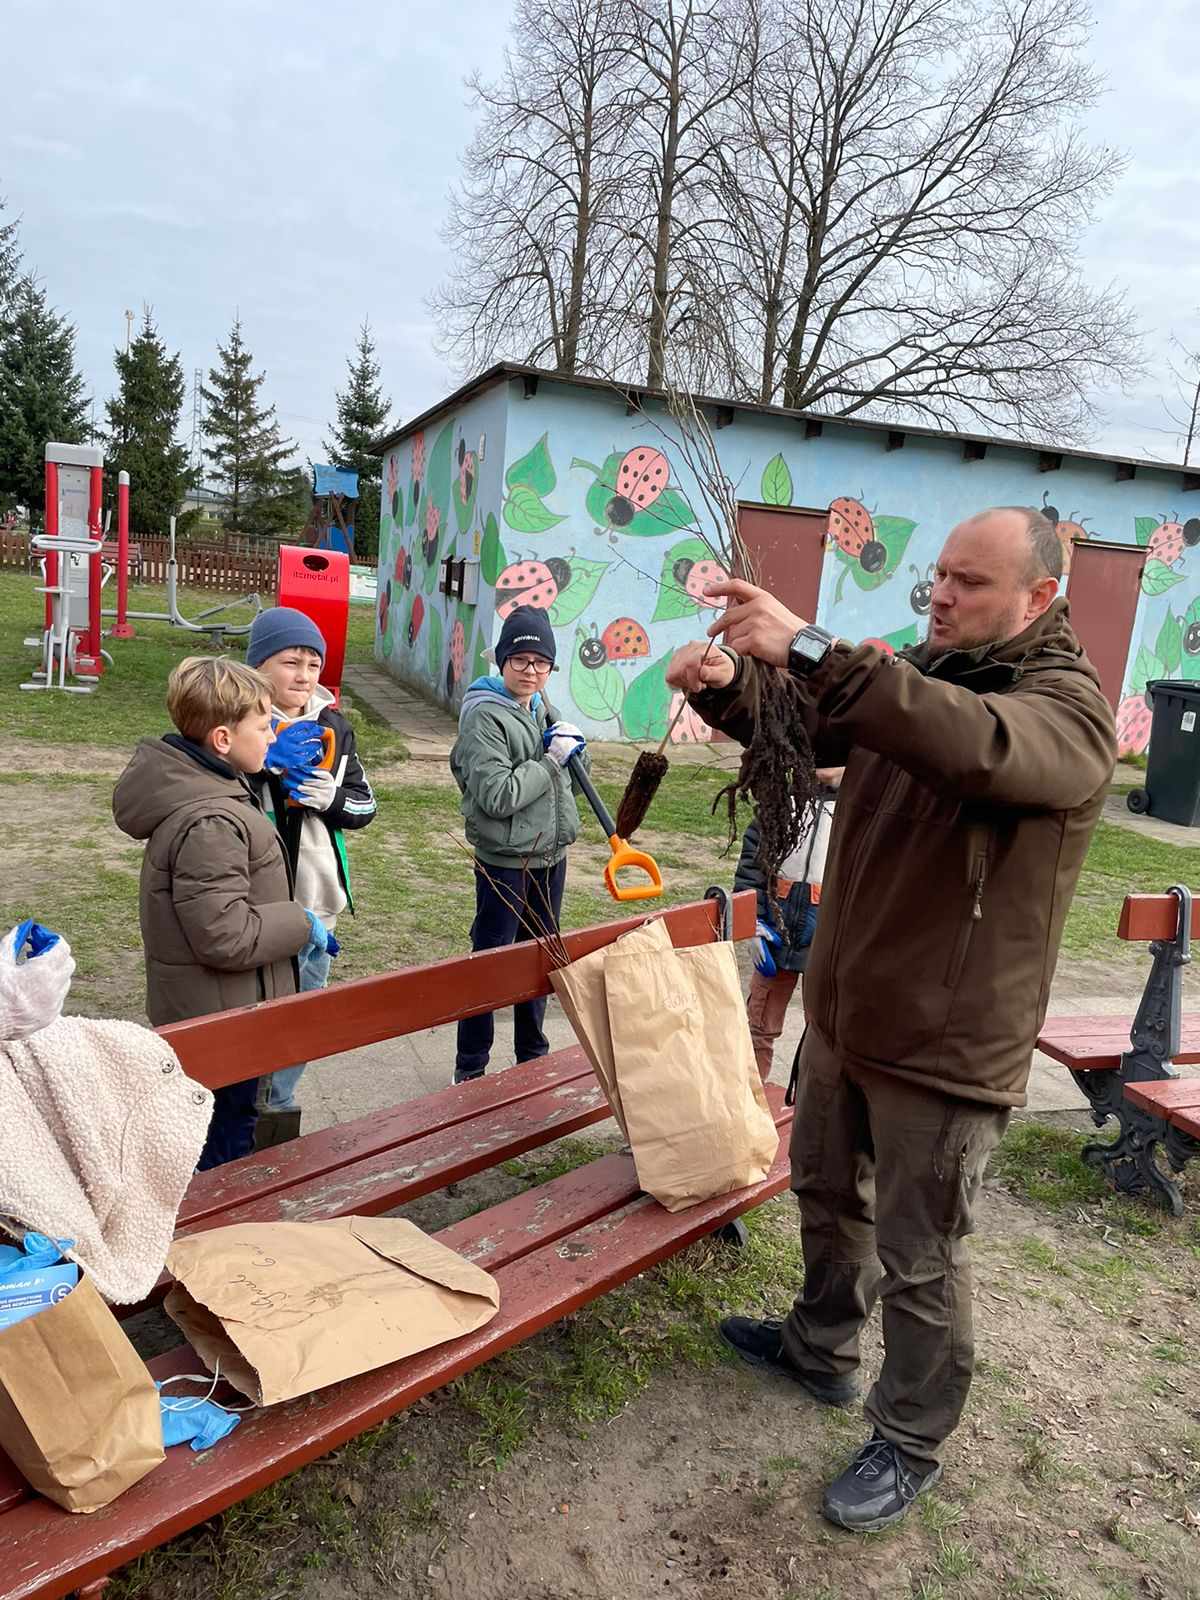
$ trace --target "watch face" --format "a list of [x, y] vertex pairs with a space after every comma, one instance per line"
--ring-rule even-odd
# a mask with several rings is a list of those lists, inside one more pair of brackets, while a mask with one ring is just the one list
[[801, 633], [794, 642], [793, 647], [795, 653], [812, 662], [816, 662], [822, 659], [828, 647], [826, 641], [806, 631]]

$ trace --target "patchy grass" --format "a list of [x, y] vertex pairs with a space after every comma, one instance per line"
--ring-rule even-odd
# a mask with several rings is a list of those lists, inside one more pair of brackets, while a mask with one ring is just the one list
[[1200, 847], [1183, 847], [1153, 839], [1103, 820], [1096, 828], [1065, 927], [1062, 944], [1062, 955], [1123, 961], [1131, 965], [1145, 961], [1145, 946], [1117, 941], [1115, 934], [1121, 902], [1131, 892], [1161, 892], [1173, 882], [1196, 882], [1200, 875]]
[[[1080, 1159], [1084, 1145], [1110, 1134], [1082, 1133], [1074, 1129], [1023, 1118], [1011, 1125], [992, 1161], [990, 1171], [1014, 1192], [1055, 1212], [1077, 1212], [1082, 1206], [1090, 1209], [1105, 1224], [1126, 1233], [1149, 1237], [1158, 1233], [1165, 1224], [1165, 1215], [1151, 1208], [1147, 1203], [1113, 1194], [1100, 1172]], [[1033, 1254], [1046, 1247], [1031, 1239], [1024, 1247]]]

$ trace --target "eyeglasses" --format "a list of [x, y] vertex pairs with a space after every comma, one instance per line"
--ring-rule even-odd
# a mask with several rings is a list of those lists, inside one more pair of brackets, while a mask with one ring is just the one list
[[541, 676], [546, 675], [551, 671], [552, 663], [544, 658], [527, 656], [514, 656], [508, 658], [508, 664], [516, 671], [522, 673], [531, 673]]

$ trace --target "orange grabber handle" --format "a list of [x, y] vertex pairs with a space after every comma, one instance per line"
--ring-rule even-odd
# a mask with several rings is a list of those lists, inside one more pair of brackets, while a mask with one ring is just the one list
[[[318, 762], [316, 770], [333, 771], [336, 741], [333, 729], [318, 725], [318, 730], [322, 737], [323, 751], [321, 760]], [[273, 731], [277, 734], [299, 719], [281, 718], [273, 724]], [[299, 808], [301, 803], [289, 797], [286, 803], [289, 808]]]
[[[577, 755], [572, 755], [568, 762], [572, 775], [591, 806], [610, 844], [611, 856], [604, 870], [604, 880], [610, 894], [617, 902], [628, 902], [658, 897], [662, 892], [663, 884], [659, 867], [650, 855], [633, 848], [617, 834], [613, 820]], [[617, 880], [617, 873], [627, 868], [642, 871], [649, 877], [649, 883], [621, 886]]]

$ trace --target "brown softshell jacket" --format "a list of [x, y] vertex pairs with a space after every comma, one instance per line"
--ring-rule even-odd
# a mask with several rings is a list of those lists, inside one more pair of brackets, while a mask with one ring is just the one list
[[141, 870], [139, 908], [147, 977], [147, 1013], [154, 1026], [296, 993], [295, 957], [310, 935], [304, 908], [293, 902], [289, 869], [280, 836], [245, 783], [221, 764], [208, 764], [166, 738], [141, 741], [114, 791], [113, 812], [118, 826], [132, 837], [147, 841]]
[[[1021, 635], [1005, 644], [934, 656], [924, 644], [893, 658], [874, 646], [837, 646], [811, 678], [789, 680], [806, 717], [820, 765], [846, 764], [826, 863], [821, 912], [804, 983], [805, 1014], [828, 1045], [854, 1061], [969, 1099], [1005, 1106], [1023, 1106], [1032, 1053], [1045, 1012], [1067, 910], [1110, 782], [1116, 751], [1114, 720], [1094, 670], [1069, 626], [1066, 601], [1059, 599]], [[692, 697], [701, 716], [745, 745], [752, 738], [758, 663], [742, 659], [731, 686]]]

